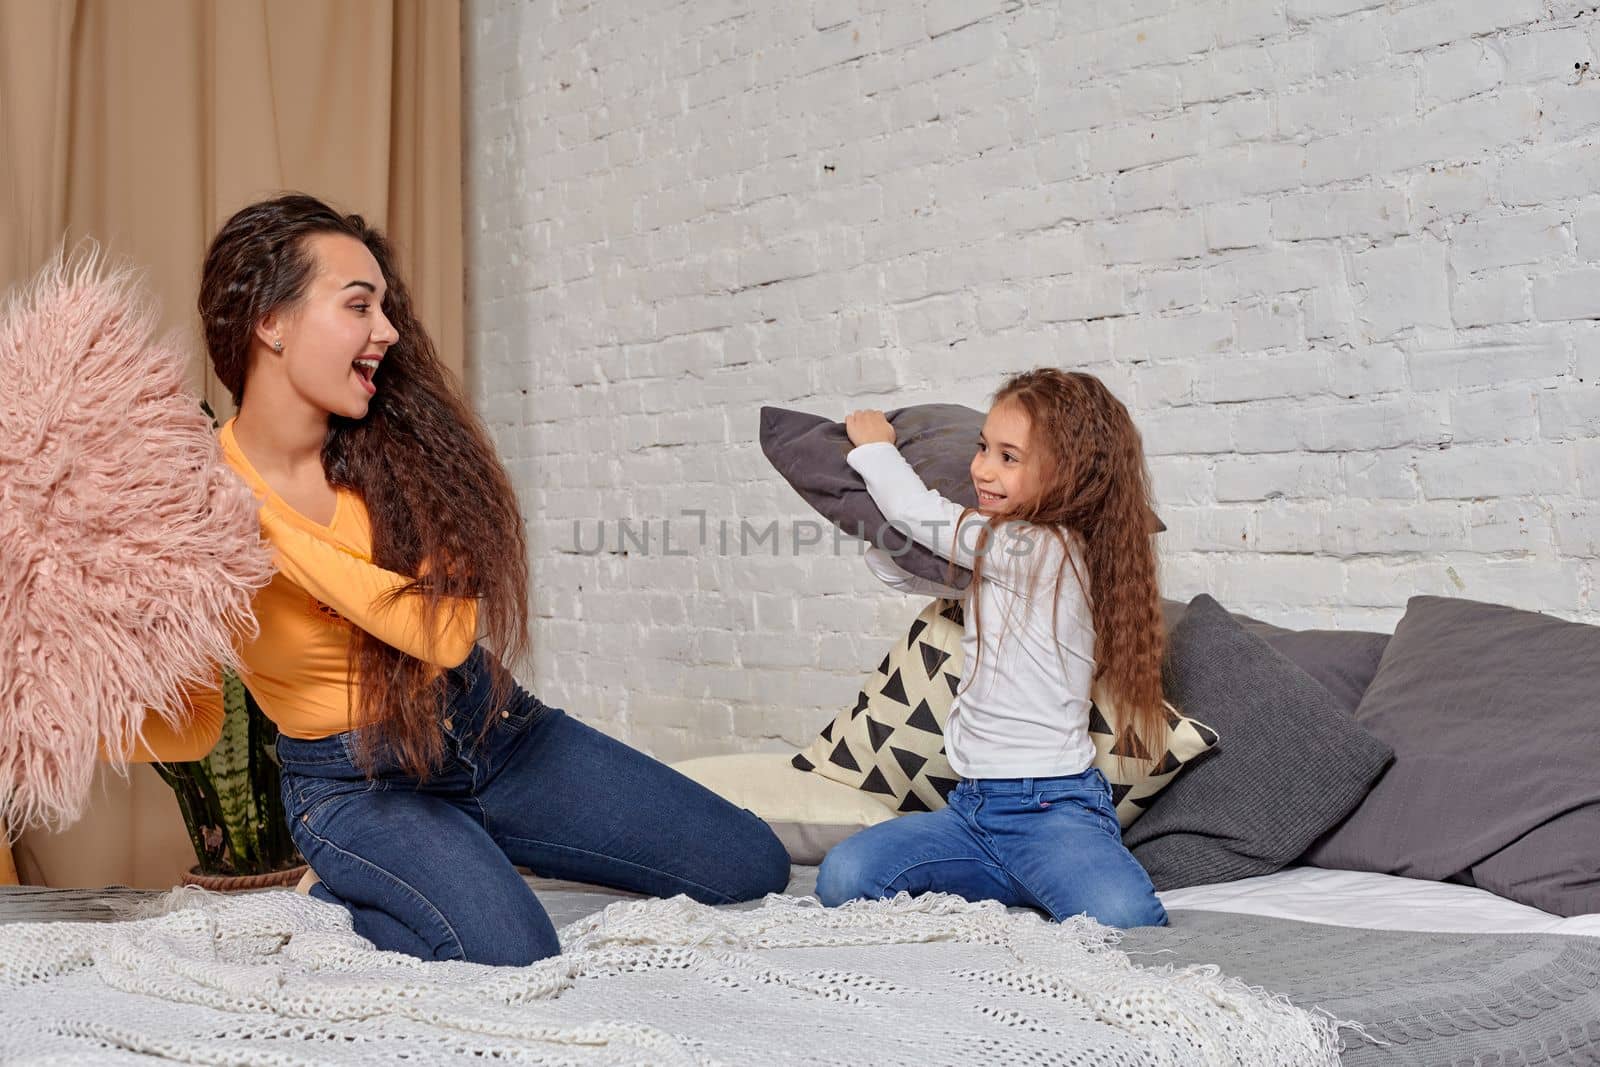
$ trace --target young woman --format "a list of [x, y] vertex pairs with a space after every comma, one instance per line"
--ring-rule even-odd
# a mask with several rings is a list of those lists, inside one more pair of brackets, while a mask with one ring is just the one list
[[869, 567], [893, 586], [912, 593], [965, 598], [965, 678], [946, 725], [946, 754], [961, 779], [941, 811], [908, 815], [861, 831], [827, 854], [819, 874], [818, 895], [829, 906], [854, 898], [937, 891], [1039, 909], [1058, 921], [1081, 912], [1116, 927], [1166, 924], [1165, 913], [1145, 872], [1123, 845], [1108, 782], [1092, 764], [1096, 751], [1087, 729], [1091, 686], [1100, 677], [1145, 749], [1158, 752], [1166, 730], [1160, 675], [1163, 642], [1143, 445], [1126, 408], [1092, 375], [1043, 369], [1015, 376], [1001, 387], [983, 427], [970, 470], [979, 506], [968, 510], [928, 489], [894, 446], [895, 432], [880, 411], [859, 411], [846, 421], [853, 448], [848, 457], [884, 515], [920, 543], [975, 574], [966, 592], [908, 575], [880, 550], [868, 552]]
[[[413, 309], [385, 238], [358, 215], [341, 215], [313, 198], [291, 194], [249, 206], [222, 226], [205, 259], [199, 306], [211, 362], [239, 409], [219, 434], [224, 456], [260, 498], [261, 526], [275, 553], [277, 573], [254, 601], [260, 635], [243, 647], [244, 681], [279, 731], [284, 803], [293, 839], [320, 879], [312, 894], [349, 909], [356, 930], [382, 948], [422, 957], [520, 966], [560, 951], [552, 923], [514, 865], [545, 875], [718, 904], [755, 898], [787, 885], [787, 855], [765, 822], [523, 691], [501, 665], [527, 647], [527, 568], [522, 523], [512, 488], [480, 424], [450, 384]], [[151, 715], [135, 759], [194, 759], [213, 747], [221, 724], [220, 699], [198, 694], [190, 726], [175, 732]]]

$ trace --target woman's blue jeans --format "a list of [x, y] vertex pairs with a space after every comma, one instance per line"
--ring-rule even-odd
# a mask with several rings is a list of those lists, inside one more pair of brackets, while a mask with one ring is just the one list
[[911, 814], [864, 829], [829, 851], [820, 868], [817, 887], [821, 901], [830, 907], [851, 899], [940, 892], [1041, 910], [1057, 922], [1083, 912], [1106, 925], [1121, 928], [1167, 924], [1167, 917], [1147, 874], [1122, 843], [1108, 782], [1097, 768], [1076, 775], [1044, 778], [962, 780], [950, 793], [947, 807], [936, 812]]
[[767, 824], [664, 765], [544, 705], [518, 686], [502, 706], [490, 706], [491, 670], [501, 669], [479, 648], [460, 667], [450, 671], [444, 712], [445, 756], [443, 767], [421, 784], [381, 755], [371, 778], [355, 765], [352, 732], [316, 740], [278, 739], [283, 800], [293, 839], [321, 880], [312, 894], [350, 910], [356, 931], [380, 948], [426, 958], [521, 966], [560, 952], [553, 923], [513, 865], [525, 866], [539, 875], [593, 883], [656, 896], [683, 894], [703, 903], [719, 904], [752, 899], [787, 887], [788, 855]]

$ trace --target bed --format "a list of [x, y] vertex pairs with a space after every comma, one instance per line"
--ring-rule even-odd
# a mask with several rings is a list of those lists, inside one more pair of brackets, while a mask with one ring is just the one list
[[[1594, 694], [1600, 691], [1600, 629], [1495, 605], [1414, 597], [1394, 634], [1286, 630], [1235, 618], [1204, 595], [1176, 608], [1168, 649], [1169, 697], [1223, 740], [1143, 803], [1122, 837], [1161, 891], [1172, 925], [1113, 936], [1077, 919], [1057, 928], [993, 904], [869, 902], [825, 912], [810, 901], [818, 861], [837, 840], [906, 809], [787, 753], [713, 756], [678, 769], [768, 821], [796, 862], [786, 897], [691, 916], [658, 940], [640, 922], [679, 918], [693, 905], [635, 901], [601, 888], [531, 879], [563, 936], [562, 966], [586, 981], [561, 985], [544, 964], [473, 989], [502, 1014], [477, 1018], [474, 998], [437, 999], [457, 971], [421, 976], [352, 942], [344, 911], [281, 891], [251, 895], [242, 905], [198, 898], [175, 913], [107, 929], [49, 924], [106, 922], [161, 900], [157, 893], [0, 888], [0, 1063], [33, 1052], [19, 1034], [104, 1043], [124, 1063], [153, 1050], [199, 1062], [360, 1062], [361, 1042], [428, 1063], [424, 1042], [470, 1030], [475, 1052], [527, 1062], [785, 1062], [1112, 1064], [1201, 1062], [1199, 1057], [1150, 1051], [1189, 1026], [1207, 1050], [1229, 1046], [1233, 1021], [1249, 1056], [1211, 1057], [1213, 1064], [1600, 1065], [1600, 761], [1594, 760]], [[671, 1029], [673, 1015], [718, 1007], [722, 1057]], [[836, 747], [842, 730], [890, 719], [870, 703], [872, 679], [901, 675], [880, 665], [863, 684], [860, 723], [849, 708], [821, 736]], [[524, 1033], [535, 1016], [563, 1041], [531, 1055], [510, 1038], [484, 1053], [484, 1033]], [[320, 982], [331, 972], [354, 976], [312, 1010], [292, 998], [298, 974]], [[914, 648], [932, 629], [915, 624], [891, 649], [934, 676], [951, 661]], [[371, 1020], [410, 1019], [426, 1000], [434, 1028], [400, 1045]], [[932, 781], [926, 764], [900, 782], [870, 736], [851, 762], [859, 772], [876, 757], [907, 795]], [[650, 970], [659, 980], [644, 999], [607, 998], [609, 980]], [[196, 1009], [153, 1036], [139, 1014], [159, 1015], [171, 1000]], [[374, 999], [368, 976], [388, 969], [402, 992]], [[207, 993], [245, 998], [249, 1012], [224, 999], [196, 1007], [195, 978]], [[31, 971], [7, 958], [22, 946], [51, 966]], [[788, 999], [724, 995], [763, 982]], [[274, 1027], [276, 1059], [261, 1060], [261, 1027]], [[94, 968], [104, 963], [111, 1005], [100, 1001]], [[910, 994], [888, 1004], [874, 994], [898, 985]], [[201, 958], [225, 941], [236, 958]]]
[[[1133, 962], [1149, 967], [1207, 965], [1308, 1008], [1360, 1025], [1341, 1029], [1345, 1065], [1524, 1064], [1600, 1064], [1600, 914], [1559, 918], [1470, 887], [1367, 873], [1295, 867], [1265, 877], [1163, 892], [1173, 924], [1167, 928], [1128, 931], [1119, 945]], [[0, 890], [0, 923], [111, 921], [161, 894], [128, 890], [74, 891], [19, 887]], [[603, 888], [529, 877], [558, 926], [575, 923], [629, 897]], [[815, 867], [795, 867], [788, 893], [805, 896], [815, 884]], [[773, 1062], [810, 1062], [801, 1047], [774, 1051]], [[942, 1063], [938, 1047], [917, 1049], [923, 1063]], [[919, 1036], [907, 1033], [903, 1040], [914, 1049]]]

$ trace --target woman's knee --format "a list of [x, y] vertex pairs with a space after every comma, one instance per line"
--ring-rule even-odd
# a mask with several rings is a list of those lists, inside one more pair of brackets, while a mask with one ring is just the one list
[[514, 874], [515, 886], [503, 884], [510, 879], [486, 879], [475, 896], [457, 899], [410, 897], [409, 906], [402, 908], [410, 921], [395, 918], [397, 922], [414, 928], [420, 941], [432, 950], [416, 954], [437, 960], [454, 960], [494, 966], [524, 966], [560, 953], [560, 943], [550, 918], [519, 877]]
[[416, 915], [409, 921], [377, 905], [347, 903], [332, 892], [326, 884], [319, 881], [308, 886], [309, 897], [344, 908], [350, 913], [354, 930], [380, 950], [394, 952], [430, 961], [463, 961], [489, 965], [524, 966], [559, 953], [560, 947], [552, 925], [543, 913], [529, 913], [523, 908], [507, 917], [467, 914], [451, 917], [442, 914]]
[[560, 944], [552, 924], [542, 910], [519, 909], [515, 914], [476, 914], [470, 921], [452, 923], [452, 943], [437, 957], [494, 966], [524, 966], [560, 954]]
[[740, 858], [733, 884], [723, 891], [735, 901], [755, 900], [772, 893], [784, 893], [790, 881], [790, 858], [784, 845], [766, 822], [746, 811], [740, 811], [748, 819], [739, 837], [728, 844], [732, 854]]

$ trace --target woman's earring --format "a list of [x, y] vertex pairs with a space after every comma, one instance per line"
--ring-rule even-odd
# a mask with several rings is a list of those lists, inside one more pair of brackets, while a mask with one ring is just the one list
[[281, 352], [283, 348], [283, 345], [281, 341], [274, 341], [273, 345], [274, 351]]

